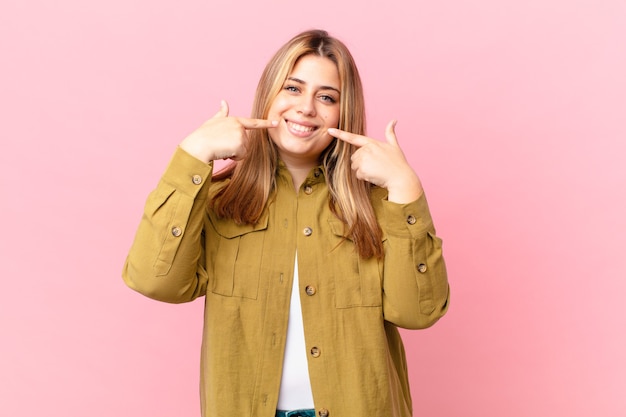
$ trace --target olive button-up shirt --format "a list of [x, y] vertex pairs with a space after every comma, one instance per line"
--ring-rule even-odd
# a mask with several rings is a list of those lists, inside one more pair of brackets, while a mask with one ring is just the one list
[[123, 271], [123, 278], [130, 287], [151, 298], [174, 303], [186, 302], [205, 295], [205, 319], [201, 357], [201, 408], [204, 417], [274, 417], [281, 380], [296, 249], [298, 253], [299, 287], [310, 378], [316, 410], [320, 416], [345, 417], [353, 416], [410, 417], [412, 412], [405, 353], [397, 327], [413, 329], [426, 328], [436, 322], [447, 311], [449, 292], [440, 239], [436, 235], [424, 196], [409, 204], [387, 202], [385, 189], [373, 188], [371, 201], [383, 232], [384, 260], [364, 259], [358, 256], [343, 224], [329, 209], [329, 194], [322, 167], [313, 170], [297, 193], [287, 170], [281, 165], [277, 178], [277, 187], [259, 221], [252, 226], [216, 216], [207, 203], [216, 190], [225, 184], [211, 182], [212, 165], [201, 162], [179, 148], [155, 190], [151, 193]]

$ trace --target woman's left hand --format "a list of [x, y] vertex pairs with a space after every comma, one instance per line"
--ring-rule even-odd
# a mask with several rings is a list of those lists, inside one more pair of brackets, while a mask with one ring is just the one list
[[338, 139], [351, 144], [358, 148], [351, 157], [352, 167], [358, 178], [388, 189], [388, 200], [397, 203], [408, 203], [414, 201], [422, 195], [423, 189], [418, 176], [408, 163], [399, 145], [395, 133], [396, 120], [392, 120], [387, 126], [385, 134], [387, 141], [380, 141], [361, 135], [351, 133], [334, 128], [328, 129], [328, 133]]

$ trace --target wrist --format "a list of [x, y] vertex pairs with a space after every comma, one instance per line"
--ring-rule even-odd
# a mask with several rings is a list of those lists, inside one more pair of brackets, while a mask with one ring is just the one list
[[417, 176], [414, 174], [410, 176], [400, 178], [388, 183], [387, 189], [388, 193], [388, 200], [397, 203], [404, 204], [412, 202], [418, 199], [423, 193], [423, 188], [421, 182]]
[[207, 149], [206, 145], [200, 142], [189, 136], [182, 141], [179, 145], [179, 147], [194, 157], [206, 163], [210, 163], [211, 161], [215, 160], [215, 153], [211, 149]]

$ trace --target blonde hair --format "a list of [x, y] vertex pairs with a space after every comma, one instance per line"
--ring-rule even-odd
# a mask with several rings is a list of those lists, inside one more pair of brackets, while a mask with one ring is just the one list
[[[362, 84], [356, 65], [347, 47], [340, 41], [321, 30], [312, 30], [301, 33], [282, 46], [268, 63], [260, 79], [255, 96], [251, 118], [267, 118], [270, 106], [299, 59], [307, 55], [314, 55], [330, 59], [337, 66], [340, 82], [340, 110], [339, 129], [361, 135], [365, 135], [365, 109]], [[330, 196], [329, 203], [331, 210], [347, 227], [347, 234], [354, 243], [360, 256], [364, 258], [383, 258], [382, 233], [369, 198], [371, 184], [358, 179], [351, 168], [351, 156], [356, 150], [356, 146], [334, 139], [320, 157], [320, 162], [325, 167]], [[219, 216], [230, 218], [239, 223], [253, 224], [258, 221], [274, 189], [278, 163], [278, 151], [265, 129], [249, 130], [249, 147], [246, 158], [229, 166], [214, 176], [215, 181], [230, 178], [230, 182], [215, 195], [211, 203]]]

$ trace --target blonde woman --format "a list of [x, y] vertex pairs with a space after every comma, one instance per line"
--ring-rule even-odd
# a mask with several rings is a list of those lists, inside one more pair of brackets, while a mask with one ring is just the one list
[[[181, 142], [156, 189], [150, 195], [122, 276], [131, 288], [157, 300], [180, 304], [205, 296], [205, 320], [201, 358], [201, 408], [204, 417], [349, 416], [403, 417], [413, 416], [404, 349], [397, 328], [420, 329], [433, 325], [447, 311], [449, 292], [440, 241], [435, 232], [419, 178], [407, 162], [394, 134], [395, 121], [388, 125], [383, 142], [365, 136], [365, 112], [362, 87], [356, 65], [344, 44], [320, 30], [301, 33], [283, 46], [268, 63], [257, 88], [251, 118], [231, 116], [226, 101], [215, 115]], [[221, 172], [213, 174], [213, 161], [223, 159], [233, 161]]]

